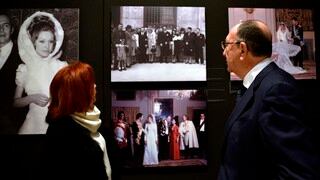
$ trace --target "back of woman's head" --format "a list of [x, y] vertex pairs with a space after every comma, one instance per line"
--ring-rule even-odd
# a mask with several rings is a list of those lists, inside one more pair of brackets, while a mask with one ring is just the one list
[[95, 80], [93, 68], [88, 64], [78, 61], [77, 61], [61, 69], [55, 76], [52, 81], [50, 86], [51, 102], [49, 106], [49, 115], [50, 119], [55, 119], [64, 116], [72, 114], [76, 112], [86, 112], [93, 109], [95, 100]]

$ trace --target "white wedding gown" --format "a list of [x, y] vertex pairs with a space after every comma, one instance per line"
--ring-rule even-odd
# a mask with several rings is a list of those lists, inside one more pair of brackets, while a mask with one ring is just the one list
[[145, 148], [144, 152], [143, 165], [154, 165], [159, 163], [158, 158], [158, 151], [157, 142], [158, 136], [157, 131], [157, 127], [156, 123], [147, 123], [146, 122], [144, 131], [145, 133], [145, 142], [146, 140]]
[[[24, 64], [20, 64], [17, 69], [16, 76], [16, 84], [24, 89], [24, 90], [27, 95], [38, 94], [38, 93], [43, 94], [49, 97], [49, 87], [52, 80], [58, 70], [67, 65], [66, 61], [61, 61], [58, 59], [61, 54], [59, 52], [62, 45], [63, 40], [64, 36], [64, 32], [60, 23], [52, 14], [44, 12], [39, 11], [27, 18], [21, 26], [18, 37], [18, 42], [19, 54]], [[36, 52], [27, 29], [32, 22], [35, 17], [41, 15], [46, 16], [54, 23], [55, 27], [55, 32], [56, 42], [55, 49], [50, 53], [48, 57], [44, 58], [40, 57]], [[29, 106], [29, 110], [26, 116], [25, 120], [19, 130], [18, 134], [45, 134], [47, 129], [48, 125], [45, 121], [47, 114], [48, 110], [48, 106], [42, 107], [36, 104], [32, 103]]]
[[278, 43], [273, 43], [272, 48], [273, 53], [272, 58], [277, 65], [284, 70], [291, 74], [297, 74], [306, 73], [306, 70], [302, 69], [301, 67], [297, 67], [293, 65], [290, 59], [290, 57], [292, 57], [298, 54], [301, 50], [300, 46], [295, 45], [286, 43], [287, 42], [276, 42]]

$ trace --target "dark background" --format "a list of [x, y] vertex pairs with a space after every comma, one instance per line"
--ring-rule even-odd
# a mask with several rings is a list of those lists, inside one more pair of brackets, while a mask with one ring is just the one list
[[[54, 1], [44, 0], [11, 0], [6, 2], [5, 8], [80, 8], [79, 59], [91, 64], [95, 69], [97, 84], [97, 100], [96, 104], [102, 113], [103, 125], [102, 131], [106, 134], [106, 141], [112, 137], [111, 123], [111, 90], [166, 89], [187, 89], [206, 88], [208, 95], [208, 112], [206, 117], [208, 121], [209, 141], [208, 167], [195, 168], [183, 167], [173, 168], [123, 169], [113, 167], [113, 179], [132, 180], [151, 180], [176, 179], [193, 180], [216, 179], [220, 158], [220, 152], [223, 142], [224, 124], [233, 108], [235, 93], [241, 82], [237, 81], [230, 82], [230, 77], [226, 69], [226, 65], [219, 42], [224, 40], [229, 31], [228, 22], [228, 7], [295, 8], [305, 8], [314, 9], [317, 69], [319, 70], [319, 26], [320, 15], [314, 1], [308, 0], [243, 0], [239, 2], [235, 0], [174, 0], [96, 0], [92, 1], [80, 0], [71, 0], [67, 1], [59, 0]], [[110, 58], [110, 34], [111, 6], [126, 6], [124, 5], [155, 6], [193, 6], [206, 7], [206, 14], [207, 82], [189, 82], [133, 83], [111, 83]], [[0, 139], [0, 179], [31, 179], [42, 173], [38, 171], [46, 164], [42, 160], [45, 155], [43, 151], [45, 135], [2, 135]], [[315, 135], [319, 136], [319, 122], [320, 118], [319, 107], [319, 80], [302, 80], [298, 80], [304, 95], [307, 111], [306, 122], [313, 128]], [[109, 154], [113, 153], [112, 148], [108, 146]], [[115, 161], [111, 156], [111, 164]], [[319, 71], [316, 74], [319, 79]]]
[[17, 40], [18, 35], [20, 27], [25, 20], [27, 18], [37, 11], [42, 11], [50, 13], [60, 22], [62, 27], [64, 31], [64, 37], [63, 44], [61, 48], [63, 51], [63, 55], [59, 58], [63, 60], [74, 59], [78, 59], [79, 49], [78, 47], [79, 43], [79, 17], [78, 10], [77, 8], [69, 9], [65, 8], [59, 9], [60, 8], [50, 9], [47, 8], [43, 9], [25, 9], [27, 8], [22, 9], [18, 9], [14, 8], [16, 9], [10, 9], [9, 12], [11, 17], [11, 21], [14, 28], [14, 32], [12, 36], [12, 40]]

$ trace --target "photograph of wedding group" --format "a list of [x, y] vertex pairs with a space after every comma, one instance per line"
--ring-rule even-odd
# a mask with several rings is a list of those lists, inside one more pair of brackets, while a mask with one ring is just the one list
[[206, 126], [207, 104], [207, 98], [206, 91], [201, 89], [183, 90], [112, 90], [112, 107], [111, 112], [112, 116], [115, 150], [114, 157], [118, 166], [130, 168], [137, 167], [170, 167], [203, 166], [207, 165], [207, 130]]
[[[315, 54], [316, 50], [315, 43], [315, 36], [313, 11], [310, 9], [296, 9], [252, 8], [228, 8], [229, 22], [229, 29], [239, 22], [251, 19], [257, 19], [265, 22], [272, 31], [273, 39], [273, 51], [271, 59], [281, 68], [291, 74], [297, 79], [316, 79], [316, 62]], [[231, 73], [231, 80], [239, 80], [239, 78], [235, 75]]]
[[114, 6], [111, 11], [112, 15], [111, 22], [111, 65], [111, 78], [111, 82], [154, 81], [206, 81], [206, 38], [205, 7], [180, 7], [158, 6]]

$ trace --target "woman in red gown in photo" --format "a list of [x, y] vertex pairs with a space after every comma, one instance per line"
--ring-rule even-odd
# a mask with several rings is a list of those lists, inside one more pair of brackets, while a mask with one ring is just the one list
[[170, 153], [171, 159], [176, 160], [180, 159], [180, 137], [179, 128], [176, 124], [176, 120], [173, 119], [172, 122], [172, 124], [170, 136]]

